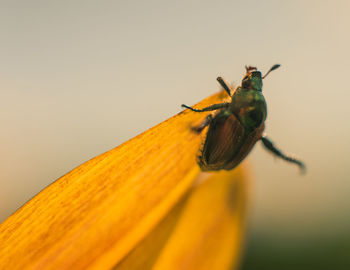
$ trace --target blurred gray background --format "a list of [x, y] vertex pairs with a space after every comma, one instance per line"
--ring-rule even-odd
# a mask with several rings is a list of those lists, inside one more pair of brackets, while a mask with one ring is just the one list
[[350, 130], [349, 82], [350, 38], [350, 1], [86, 1], [0, 1], [0, 69], [1, 77], [0, 120], [1, 124], [0, 143], [0, 222], [47, 185], [85, 161], [116, 146], [181, 111], [180, 103], [193, 104], [219, 90], [215, 78], [220, 75], [238, 85], [245, 71], [243, 65], [255, 65], [264, 72], [273, 64], [279, 63], [283, 66], [264, 81], [264, 90], [269, 112], [266, 131], [274, 142], [287, 153], [294, 153], [305, 161], [309, 172], [301, 177], [297, 167], [276, 159], [257, 145], [248, 159], [252, 168], [252, 196], [247, 249], [242, 269], [350, 269], [349, 195], [350, 187], [349, 144]]

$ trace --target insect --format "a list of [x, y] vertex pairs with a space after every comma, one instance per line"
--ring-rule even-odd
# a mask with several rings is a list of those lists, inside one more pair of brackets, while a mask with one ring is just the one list
[[267, 113], [267, 108], [265, 99], [262, 93], [263, 79], [272, 71], [281, 66], [278, 64], [272, 66], [264, 76], [258, 71], [256, 67], [246, 66], [246, 73], [242, 80], [241, 86], [233, 89], [227, 84], [223, 78], [219, 77], [216, 79], [231, 98], [231, 102], [215, 104], [201, 109], [197, 109], [184, 105], [181, 106], [196, 112], [218, 111], [213, 115], [209, 114], [199, 126], [191, 127], [194, 132], [201, 133], [205, 127], [209, 126], [207, 134], [197, 159], [198, 164], [203, 171], [218, 170], [230, 170], [236, 167], [249, 153], [257, 141], [261, 141], [264, 147], [278, 157], [286, 161], [298, 165], [302, 172], [306, 171], [303, 162], [291, 156], [283, 154], [272, 142], [269, 138], [263, 135]]

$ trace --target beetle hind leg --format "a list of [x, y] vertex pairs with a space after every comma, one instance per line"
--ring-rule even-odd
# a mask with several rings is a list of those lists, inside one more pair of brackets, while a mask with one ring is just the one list
[[300, 167], [302, 173], [304, 173], [306, 169], [304, 163], [301, 161], [291, 156], [288, 156], [282, 153], [279, 149], [275, 147], [271, 140], [270, 140], [265, 136], [260, 138], [262, 139], [261, 140], [266, 149], [273, 153], [275, 155], [279, 157], [288, 162], [294, 163]]

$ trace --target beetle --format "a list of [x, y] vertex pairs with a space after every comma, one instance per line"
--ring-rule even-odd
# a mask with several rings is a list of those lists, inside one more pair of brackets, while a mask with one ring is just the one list
[[199, 126], [192, 127], [193, 132], [200, 133], [209, 125], [205, 140], [196, 159], [202, 171], [222, 170], [230, 170], [238, 166], [243, 159], [247, 156], [257, 141], [261, 141], [264, 147], [276, 156], [286, 161], [298, 165], [302, 173], [306, 170], [303, 162], [291, 156], [282, 153], [263, 132], [265, 127], [265, 122], [267, 115], [267, 106], [262, 92], [263, 80], [270, 72], [280, 67], [280, 64], [274, 64], [263, 77], [256, 67], [246, 66], [246, 73], [242, 80], [242, 84], [233, 90], [222, 77], [216, 79], [231, 98], [231, 102], [220, 103], [209, 106], [202, 109], [196, 109], [186, 105], [182, 104], [183, 107], [194, 112], [200, 112], [217, 111], [214, 115], [209, 114]]

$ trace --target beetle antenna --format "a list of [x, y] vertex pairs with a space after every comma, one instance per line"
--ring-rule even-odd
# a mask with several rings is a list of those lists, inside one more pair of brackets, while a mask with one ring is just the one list
[[272, 71], [280, 67], [280, 64], [276, 64], [272, 66], [269, 70], [262, 78], [263, 79]]
[[222, 77], [218, 77], [217, 80], [224, 89], [228, 94], [230, 96], [231, 96], [231, 92], [232, 90], [226, 82]]

